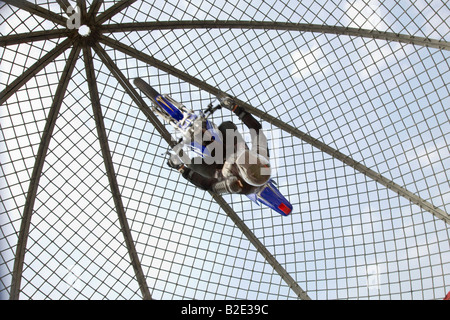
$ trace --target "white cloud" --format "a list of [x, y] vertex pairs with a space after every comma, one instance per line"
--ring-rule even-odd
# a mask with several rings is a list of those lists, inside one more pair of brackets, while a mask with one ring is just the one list
[[386, 29], [387, 26], [383, 20], [379, 1], [369, 0], [368, 2], [357, 0], [359, 1], [343, 1], [342, 7], [349, 21], [346, 21], [344, 25], [351, 27], [361, 28], [368, 29]]
[[297, 50], [291, 53], [291, 58], [295, 66], [291, 70], [291, 74], [294, 78], [299, 79], [303, 79], [320, 74], [321, 75], [326, 74], [329, 68], [329, 64], [326, 60], [320, 61], [324, 56], [324, 52], [323, 52], [319, 43], [317, 43], [312, 46], [310, 50], [304, 49]]

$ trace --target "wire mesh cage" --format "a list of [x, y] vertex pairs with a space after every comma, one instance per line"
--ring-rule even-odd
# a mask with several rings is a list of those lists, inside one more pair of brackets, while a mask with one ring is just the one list
[[[450, 259], [449, 236], [450, 184], [449, 57], [450, 43], [449, 10], [447, 2], [351, 1], [191, 1], [3, 0], [0, 4], [0, 124], [1, 128], [0, 297], [6, 299], [443, 299], [450, 288]], [[294, 211], [286, 218], [239, 195], [218, 195], [197, 189], [166, 164], [171, 129], [143, 109], [151, 103], [131, 84], [134, 77], [141, 77], [154, 87], [197, 111], [207, 106], [219, 90], [233, 96], [261, 122], [268, 137], [277, 186], [293, 205]], [[223, 109], [214, 114], [213, 122], [234, 121], [245, 134], [245, 128], [233, 114]]]

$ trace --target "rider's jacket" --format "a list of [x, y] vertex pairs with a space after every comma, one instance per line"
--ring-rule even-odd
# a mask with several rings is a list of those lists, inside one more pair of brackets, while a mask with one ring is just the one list
[[[257, 187], [247, 184], [244, 180], [240, 178], [238, 170], [235, 161], [237, 152], [242, 148], [248, 148], [246, 144], [240, 145], [235, 146], [236, 152], [228, 156], [221, 169], [215, 177], [206, 177], [203, 175], [190, 168], [186, 168], [181, 175], [196, 186], [204, 190], [208, 190], [217, 193], [230, 193], [249, 194], [254, 192]], [[268, 158], [268, 149], [266, 136], [264, 135], [261, 124], [249, 113], [239, 106], [233, 110], [234, 112], [250, 130], [251, 138], [251, 150], [256, 152], [264, 157]]]

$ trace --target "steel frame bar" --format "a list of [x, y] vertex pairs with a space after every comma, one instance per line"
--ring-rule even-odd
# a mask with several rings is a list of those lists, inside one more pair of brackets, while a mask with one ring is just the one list
[[136, 104], [140, 110], [144, 113], [147, 118], [155, 127], [164, 140], [168, 142], [170, 146], [175, 146], [176, 142], [171, 138], [171, 134], [167, 131], [164, 125], [160, 123], [156, 116], [150, 109], [140, 95], [129, 81], [125, 76], [117, 67], [102, 47], [97, 44], [93, 47], [97, 54], [101, 56], [102, 60], [107, 66], [108, 68], [121, 85], [130, 96]]
[[63, 99], [74, 68], [81, 49], [77, 44], [72, 49], [68, 59], [57, 88], [51, 108], [47, 117], [46, 124], [43, 132], [32, 174], [30, 181], [21, 222], [16, 251], [11, 283], [10, 300], [19, 300], [20, 291], [26, 248], [34, 205], [36, 198], [37, 191], [48, 148]]
[[76, 0], [77, 5], [79, 8], [80, 9], [81, 21], [82, 24], [86, 23], [87, 12], [86, 5], [86, 1], [84, 0]]
[[68, 8], [71, 6], [68, 0], [57, 0], [58, 3], [64, 12], [66, 13]]
[[36, 41], [47, 40], [64, 37], [70, 36], [72, 32], [67, 29], [55, 29], [53, 30], [45, 30], [32, 32], [28, 33], [14, 34], [4, 36], [0, 36], [0, 46], [5, 47], [9, 45], [14, 45], [23, 43], [27, 43]]
[[145, 31], [171, 29], [251, 29], [278, 30], [321, 33], [343, 35], [391, 41], [428, 47], [446, 50], [450, 50], [450, 42], [443, 41], [422, 37], [413, 36], [381, 31], [346, 27], [309, 24], [281, 22], [251, 21], [166, 21], [133, 23], [124, 23], [105, 25], [100, 29], [105, 33], [110, 32]]
[[88, 12], [87, 15], [89, 20], [93, 20], [97, 14], [100, 8], [104, 1], [105, 0], [94, 0], [90, 7]]
[[[89, 47], [84, 47], [83, 50], [87, 80], [98, 136], [105, 167], [117, 213], [119, 221], [134, 272], [139, 285], [140, 290], [144, 300], [148, 300], [152, 299], [137, 253], [127, 219], [124, 207], [113, 164], [101, 108], [99, 95], [97, 86], [91, 50]], [[98, 54], [104, 62], [104, 53]]]
[[33, 15], [33, 14], [53, 22], [56, 24], [61, 25], [65, 27], [67, 26], [67, 19], [62, 16], [33, 3], [31, 3], [25, 0], [1, 0], [10, 5], [12, 5], [18, 8], [26, 11]]
[[[274, 269], [297, 295], [300, 299], [310, 299], [306, 293], [296, 282], [258, 239], [220, 195], [212, 193], [210, 193], [215, 200], [254, 246]], [[111, 70], [123, 85], [128, 94], [129, 94], [140, 109], [147, 116], [148, 120], [152, 123], [163, 138], [170, 146], [174, 146], [177, 143], [171, 137], [171, 135], [160, 121], [151, 110], [135, 89], [131, 85], [128, 80], [124, 77], [111, 60], [106, 64], [114, 66]], [[103, 38], [107, 45], [110, 43]]]
[[265, 259], [274, 269], [299, 298], [303, 300], [312, 300], [307, 294], [292, 277], [281, 265], [265, 246], [254, 234], [248, 227], [244, 222], [221, 196], [215, 193], [209, 192], [210, 194], [219, 205], [226, 213], [258, 251]]
[[95, 22], [100, 25], [101, 24], [111, 18], [116, 14], [125, 8], [133, 4], [136, 0], [121, 0], [110, 7], [105, 11], [96, 17]]
[[[450, 225], [450, 216], [444, 211], [385, 177], [348, 156], [292, 126], [270, 115], [262, 110], [260, 110], [236, 98], [237, 103], [244, 107], [246, 110], [277, 127], [308, 143], [336, 159], [341, 161], [391, 190], [427, 211]], [[207, 83], [150, 56], [142, 52], [101, 35], [100, 41], [107, 45], [128, 55], [144, 62], [172, 75], [216, 96], [225, 93]]]
[[66, 39], [36, 62], [28, 69], [7, 86], [0, 94], [0, 106], [23, 85], [31, 78], [48, 65], [52, 61], [58, 56], [72, 45], [72, 39]]

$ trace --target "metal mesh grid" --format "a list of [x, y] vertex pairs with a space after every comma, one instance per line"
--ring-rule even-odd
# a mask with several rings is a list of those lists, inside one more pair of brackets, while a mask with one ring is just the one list
[[[0, 296], [4, 298], [39, 299], [145, 299], [248, 299], [442, 299], [450, 289], [449, 206], [449, 92], [448, 88], [449, 10], [446, 3], [357, 1], [202, 1], [194, 4], [182, 1], [35, 1], [0, 2], [1, 114], [1, 176]], [[294, 212], [286, 219], [237, 195], [224, 195], [225, 202], [191, 186], [166, 166], [164, 154], [168, 147], [157, 126], [147, 118], [124, 80], [140, 76], [159, 89], [197, 110], [205, 107], [212, 100], [211, 87], [234, 95], [261, 119], [270, 141], [278, 186], [294, 206]], [[96, 33], [85, 39], [67, 25], [66, 8], [78, 5], [82, 13], [97, 12]], [[223, 110], [215, 114], [214, 121], [238, 120]], [[105, 156], [102, 135], [106, 134], [109, 156]], [[130, 233], [123, 232], [122, 207]], [[130, 262], [133, 252], [137, 253], [138, 267]], [[39, 151], [47, 141], [49, 147], [42, 157]], [[98, 123], [96, 97], [103, 119]], [[25, 244], [22, 265], [18, 248]], [[55, 126], [49, 132], [47, 125], [54, 116]], [[32, 175], [43, 162], [38, 180]], [[114, 179], [107, 172], [112, 167]]]

